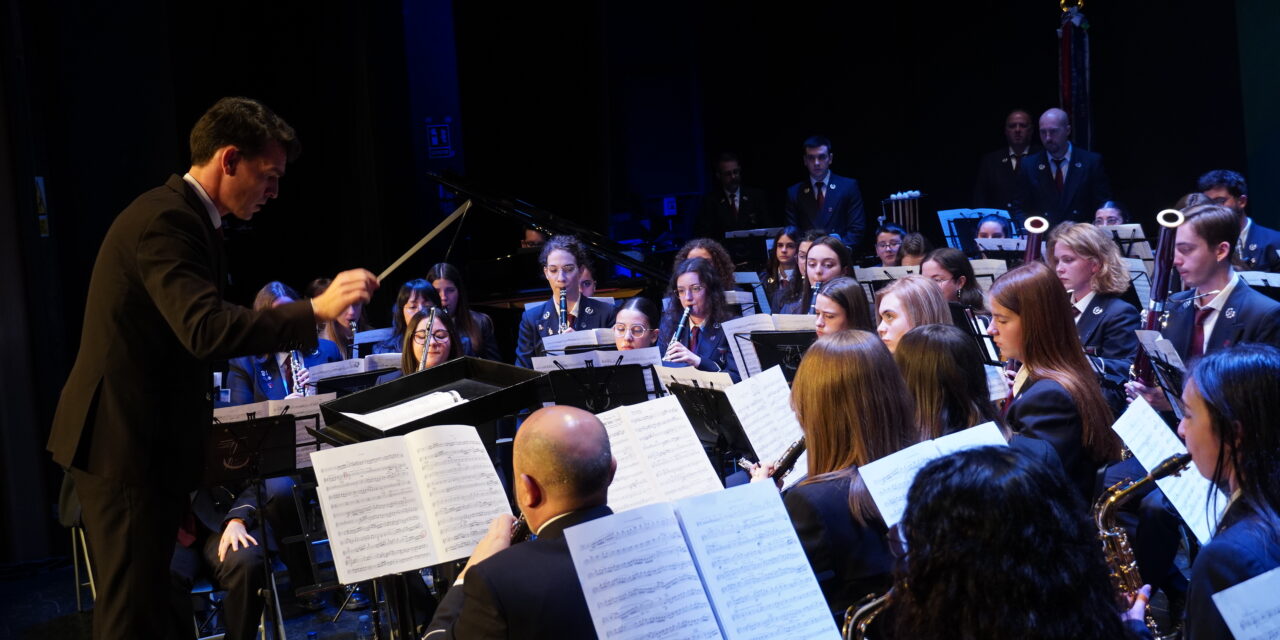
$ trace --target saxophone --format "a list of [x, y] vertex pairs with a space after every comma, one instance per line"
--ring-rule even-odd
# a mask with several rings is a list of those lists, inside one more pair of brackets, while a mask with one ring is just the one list
[[891, 589], [885, 593], [877, 596], [873, 593], [847, 608], [841, 631], [843, 640], [866, 640], [869, 627], [877, 616], [889, 605], [893, 590]]
[[[1094, 504], [1093, 513], [1113, 585], [1119, 594], [1130, 598], [1144, 585], [1125, 531], [1115, 523], [1115, 510], [1129, 500], [1137, 490], [1164, 477], [1180, 474], [1191, 462], [1191, 454], [1185, 453], [1169, 457], [1160, 463], [1144, 477], [1136, 481], [1126, 478], [1107, 489]], [[1163, 637], [1148, 608], [1145, 618], [1146, 625], [1157, 639]]]

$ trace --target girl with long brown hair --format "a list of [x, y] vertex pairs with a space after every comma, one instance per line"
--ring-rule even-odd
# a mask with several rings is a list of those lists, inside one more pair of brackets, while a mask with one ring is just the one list
[[[858, 467], [908, 447], [922, 439], [915, 422], [911, 398], [888, 350], [874, 334], [852, 329], [820, 338], [805, 352], [792, 386], [791, 401], [807, 443], [807, 478], [787, 492], [783, 500], [832, 612], [837, 615], [868, 593], [885, 591], [889, 583], [892, 562], [886, 537], [887, 528], [859, 474]], [[753, 479], [764, 479], [772, 470], [771, 463], [753, 470]]]
[[898, 340], [913, 327], [930, 324], [952, 325], [950, 310], [940, 288], [929, 279], [919, 275], [910, 275], [894, 281], [877, 293], [877, 306], [876, 313], [879, 320], [877, 332], [891, 352], [895, 350]]
[[1058, 279], [1046, 264], [1035, 262], [1013, 269], [997, 279], [990, 291], [990, 306], [994, 318], [989, 331], [1004, 357], [1020, 361], [1022, 367], [1014, 381], [1014, 397], [1007, 410], [1006, 421], [1014, 432], [1048, 441], [1053, 444], [1068, 475], [1085, 498], [1093, 497], [1097, 468], [1120, 457], [1120, 440], [1110, 428], [1114, 417], [1105, 400], [1078, 337], [1068, 302]]
[[439, 295], [441, 302], [457, 329], [464, 355], [483, 358], [496, 361], [501, 359], [497, 344], [492, 319], [486, 314], [471, 310], [467, 291], [463, 284], [461, 271], [454, 265], [447, 263], [437, 263], [431, 267], [426, 279]]

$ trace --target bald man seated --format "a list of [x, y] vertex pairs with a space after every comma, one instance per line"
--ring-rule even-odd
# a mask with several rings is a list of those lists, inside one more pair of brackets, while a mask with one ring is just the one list
[[513, 463], [516, 502], [536, 538], [513, 546], [510, 542], [515, 519], [505, 514], [496, 518], [470, 558], [458, 581], [439, 605], [425, 637], [434, 640], [453, 638], [499, 638], [526, 639], [596, 638], [594, 629], [563, 533], [566, 528], [610, 514], [606, 494], [617, 467], [604, 426], [593, 414], [573, 407], [553, 406], [536, 411], [522, 424], [514, 440]]

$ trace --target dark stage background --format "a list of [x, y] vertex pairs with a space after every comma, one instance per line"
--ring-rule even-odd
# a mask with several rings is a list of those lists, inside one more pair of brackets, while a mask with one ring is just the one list
[[[259, 285], [276, 278], [300, 288], [312, 278], [359, 265], [378, 272], [448, 212], [424, 172], [450, 170], [604, 232], [674, 196], [684, 203], [710, 185], [709, 156], [728, 148], [742, 154], [746, 183], [777, 193], [802, 178], [800, 141], [821, 132], [835, 143], [834, 172], [859, 178], [870, 216], [889, 192], [916, 188], [928, 194], [924, 211], [967, 206], [979, 155], [1001, 145], [1004, 113], [1018, 106], [1037, 113], [1057, 103], [1057, 1], [978, 0], [941, 11], [929, 2], [772, 4], [755, 10], [732, 3], [595, 1], [564, 8], [543, 3], [230, 1], [211, 8], [152, 0], [122, 3], [5, 1], [0, 97], [0, 334], [3, 468], [0, 563], [65, 553], [50, 515], [59, 474], [42, 450], [58, 394], [76, 353], [84, 294], [98, 245], [111, 220], [133, 197], [187, 167], [185, 135], [199, 114], [222, 95], [249, 95], [268, 103], [298, 130], [305, 151], [282, 185], [282, 196], [230, 239], [235, 301], [248, 302]], [[1192, 188], [1197, 175], [1214, 167], [1240, 168], [1254, 184], [1254, 216], [1275, 227], [1276, 110], [1277, 10], [1260, 0], [1212, 4], [1177, 1], [1090, 4], [1095, 150], [1104, 154], [1114, 191], [1144, 222]], [[473, 215], [463, 228], [450, 260], [460, 263], [515, 245], [517, 230]], [[450, 233], [396, 274], [375, 300], [373, 317], [383, 323], [396, 285], [443, 256]], [[43, 235], [34, 182], [43, 178], [48, 236]], [[431, 152], [443, 128], [452, 144]]]

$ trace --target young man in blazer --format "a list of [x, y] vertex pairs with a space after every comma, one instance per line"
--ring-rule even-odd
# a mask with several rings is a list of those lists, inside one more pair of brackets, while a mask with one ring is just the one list
[[790, 187], [787, 192], [785, 211], [785, 221], [787, 226], [795, 226], [801, 230], [822, 229], [840, 237], [851, 250], [862, 247], [866, 228], [861, 194], [856, 180], [831, 173], [830, 168], [834, 155], [830, 140], [820, 136], [813, 136], [804, 142], [804, 164], [808, 173], [808, 179]]
[[205, 432], [212, 419], [211, 362], [247, 354], [316, 347], [315, 323], [331, 320], [353, 303], [366, 302], [377, 285], [375, 277], [364, 269], [340, 273], [323, 296], [257, 312], [223, 301], [226, 269], [221, 232], [222, 217], [229, 214], [247, 220], [276, 194], [287, 163], [299, 151], [293, 128], [260, 103], [243, 98], [223, 98], [199, 119], [191, 133], [191, 170], [140, 196], [118, 216], [105, 236], [91, 278], [78, 356], [60, 398], [47, 447], [75, 480], [99, 591], [93, 621], [95, 639], [169, 637], [171, 616], [156, 615], [156, 604], [167, 602], [173, 541], [189, 496], [201, 479]]
[[1234, 265], [1241, 270], [1254, 271], [1280, 272], [1280, 232], [1260, 225], [1247, 214], [1248, 198], [1247, 185], [1243, 176], [1235, 171], [1225, 170], [1213, 170], [1199, 177], [1197, 188], [1214, 203], [1228, 207], [1236, 213], [1240, 228], [1239, 236], [1235, 243]]

